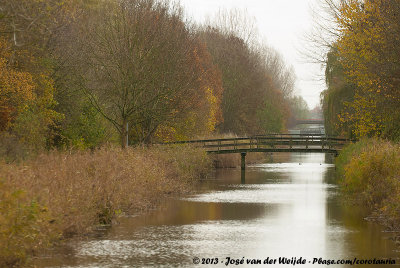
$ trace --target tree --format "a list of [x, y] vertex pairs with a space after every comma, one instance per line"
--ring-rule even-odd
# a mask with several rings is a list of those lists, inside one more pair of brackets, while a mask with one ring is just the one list
[[333, 48], [328, 54], [325, 72], [327, 89], [321, 93], [321, 102], [324, 115], [326, 133], [330, 135], [352, 136], [354, 133], [354, 127], [350, 121], [344, 119], [351, 111], [347, 104], [353, 102], [356, 90], [356, 86], [348, 81], [348, 79], [345, 74], [343, 67], [338, 59], [337, 49]]
[[34, 91], [35, 86], [33, 80], [32, 75], [26, 72], [19, 71], [9, 66], [9, 59], [11, 56], [11, 52], [7, 41], [0, 37], [0, 131], [8, 130], [14, 122], [19, 113], [20, 113], [25, 109], [29, 102], [35, 98]]
[[216, 127], [223, 122], [221, 104], [223, 91], [221, 74], [219, 70], [212, 62], [211, 56], [208, 51], [204, 43], [197, 39], [191, 60], [195, 66], [196, 73], [201, 74], [196, 82], [195, 91], [191, 92], [192, 98], [185, 97], [188, 109], [178, 110], [173, 119], [168, 121], [161, 125], [157, 132], [157, 137], [164, 141], [181, 140], [192, 138], [198, 136], [206, 136], [215, 131]]
[[[62, 115], [54, 111], [55, 104], [54, 97], [54, 83], [51, 77], [52, 70], [51, 59], [47, 46], [52, 35], [56, 33], [63, 19], [61, 15], [64, 11], [62, 1], [55, 0], [49, 1], [27, 0], [15, 1], [5, 0], [0, 3], [0, 32], [2, 37], [1, 41], [5, 46], [7, 51], [3, 68], [3, 90], [8, 90], [8, 97], [2, 99], [10, 104], [12, 98], [21, 100], [18, 105], [14, 102], [12, 116], [7, 119], [10, 123], [7, 131], [18, 137], [19, 141], [28, 144], [30, 148], [41, 149], [50, 143], [56, 121], [62, 120]], [[20, 90], [13, 92], [12, 88]], [[29, 98], [22, 98], [23, 94]]]
[[[268, 132], [278, 132], [284, 130], [289, 116], [288, 101], [292, 93], [294, 84], [294, 77], [291, 70], [285, 66], [278, 53], [268, 47], [255, 43], [256, 37], [250, 39], [252, 31], [240, 30], [239, 25], [228, 21], [238, 21], [231, 15], [223, 17], [221, 29], [209, 26], [204, 28], [200, 34], [206, 44], [215, 63], [221, 71], [224, 90], [222, 101], [222, 109], [224, 121], [218, 128], [220, 132], [232, 132], [238, 134], [256, 134]], [[246, 36], [245, 40], [238, 36]], [[230, 25], [236, 25], [232, 29]]]
[[[193, 104], [198, 103], [198, 99], [206, 93], [205, 86], [199, 82], [204, 80], [208, 71], [202, 70], [202, 63], [197, 62], [200, 47], [195, 37], [183, 21], [180, 7], [161, 2], [149, 0], [110, 2], [94, 12], [88, 13], [86, 22], [79, 30], [79, 46], [72, 65], [79, 66], [76, 70], [76, 75], [81, 77], [78, 81], [80, 87], [85, 93], [94, 107], [113, 125], [120, 135], [122, 147], [126, 145], [124, 141], [128, 133], [135, 142], [150, 142], [160, 126], [167, 126], [177, 117], [189, 110], [193, 110]], [[213, 95], [222, 89], [212, 88]]]
[[53, 97], [54, 90], [52, 81], [45, 73], [33, 74], [25, 71], [21, 71], [9, 60], [16, 52], [13, 53], [8, 44], [4, 39], [0, 39], [0, 131], [9, 131], [15, 135], [24, 143], [28, 145], [33, 149], [38, 150], [46, 146], [48, 139], [51, 135], [50, 130], [56, 121], [63, 117], [53, 110], [55, 103]]
[[400, 23], [400, 7], [397, 1], [373, 1], [345, 0], [331, 6], [334, 10], [338, 36], [336, 43], [338, 61], [343, 68], [343, 72], [349, 84], [356, 86], [353, 99], [346, 104], [347, 112], [340, 118], [344, 123], [353, 125], [353, 132], [359, 137], [370, 135], [384, 136], [394, 139], [400, 139], [400, 127], [399, 123], [400, 111], [396, 108], [400, 105], [399, 83], [397, 77], [400, 72], [398, 61], [400, 53], [399, 45]]

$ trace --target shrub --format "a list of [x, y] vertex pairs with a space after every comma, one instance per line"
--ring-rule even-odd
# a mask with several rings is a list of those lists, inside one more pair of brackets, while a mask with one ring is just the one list
[[46, 219], [46, 209], [33, 200], [28, 199], [24, 191], [16, 189], [1, 179], [0, 184], [0, 267], [11, 267], [24, 264], [27, 256], [32, 252], [48, 245], [51, 237], [48, 232], [50, 227]]
[[352, 143], [347, 146], [341, 151], [339, 156], [337, 157], [335, 161], [337, 172], [338, 177], [340, 178], [344, 176], [345, 172], [344, 168], [346, 164], [348, 164], [353, 157], [360, 154], [362, 151], [366, 149], [368, 145], [372, 142], [372, 139], [363, 139], [355, 143]]

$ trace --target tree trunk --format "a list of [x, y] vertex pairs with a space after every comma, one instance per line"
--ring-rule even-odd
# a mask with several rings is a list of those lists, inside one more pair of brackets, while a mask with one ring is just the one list
[[127, 120], [124, 119], [123, 121], [121, 135], [121, 145], [123, 149], [126, 149], [128, 146], [128, 125]]

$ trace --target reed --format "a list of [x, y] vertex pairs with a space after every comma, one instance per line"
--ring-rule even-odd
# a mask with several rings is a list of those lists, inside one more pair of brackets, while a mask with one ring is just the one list
[[126, 150], [110, 147], [97, 150], [93, 152], [86, 151], [66, 152], [52, 152], [40, 155], [34, 159], [17, 164], [0, 164], [0, 247], [0, 267], [16, 266], [23, 264], [32, 253], [48, 246], [52, 243], [61, 239], [90, 232], [99, 224], [110, 224], [119, 214], [131, 214], [154, 207], [168, 196], [181, 194], [190, 190], [194, 182], [210, 172], [212, 164], [204, 150], [187, 145], [145, 148], [131, 148]]
[[378, 219], [390, 229], [400, 231], [400, 146], [391, 142], [377, 139], [365, 139], [358, 143], [352, 145], [341, 153], [336, 162], [339, 172], [339, 180], [343, 190], [353, 200], [370, 208], [373, 216]]

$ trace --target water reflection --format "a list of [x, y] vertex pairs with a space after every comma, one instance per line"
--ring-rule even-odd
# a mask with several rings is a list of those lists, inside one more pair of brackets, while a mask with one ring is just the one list
[[[336, 186], [332, 184], [334, 167], [329, 156], [322, 154], [290, 154], [276, 157], [274, 163], [250, 166], [246, 170], [246, 184], [241, 184], [241, 169], [218, 171], [216, 179], [205, 182], [203, 186], [204, 192], [193, 196], [169, 202], [160, 210], [138, 217], [121, 219], [121, 224], [112, 228], [100, 238], [84, 242], [72, 243], [69, 253], [65, 255], [65, 250], [60, 250], [49, 258], [40, 260], [42, 266], [83, 267], [193, 267], [192, 258], [196, 256], [202, 258], [213, 258], [217, 257], [221, 260], [228, 256], [236, 258], [268, 258], [291, 257], [339, 259], [368, 258], [396, 258], [393, 244], [376, 224], [362, 221], [363, 209], [341, 204]], [[319, 266], [307, 264], [301, 267], [314, 267]], [[221, 264], [213, 267], [226, 267]], [[334, 267], [345, 267], [336, 264]]]

